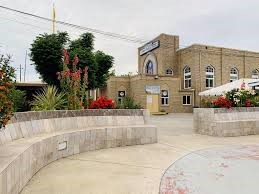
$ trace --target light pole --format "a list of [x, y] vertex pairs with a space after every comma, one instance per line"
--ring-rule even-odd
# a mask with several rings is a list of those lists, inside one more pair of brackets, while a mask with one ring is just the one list
[[25, 58], [24, 71], [24, 83], [26, 80], [26, 75], [27, 61], [27, 49], [26, 51]]

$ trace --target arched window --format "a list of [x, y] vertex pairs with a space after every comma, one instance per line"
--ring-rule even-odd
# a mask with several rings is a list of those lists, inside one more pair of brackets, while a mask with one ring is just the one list
[[252, 71], [252, 79], [259, 79], [259, 71], [256, 69]]
[[209, 88], [214, 87], [214, 69], [213, 67], [209, 65], [209, 66], [206, 67], [206, 87]]
[[231, 68], [230, 73], [230, 82], [232, 82], [236, 80], [238, 80], [238, 70], [235, 68]]
[[173, 70], [169, 68], [169, 69], [166, 70], [166, 75], [173, 75]]
[[153, 53], [149, 53], [145, 59], [143, 64], [143, 68], [142, 70], [143, 74], [148, 75], [157, 75], [157, 68], [158, 66], [156, 57]]
[[149, 75], [153, 75], [154, 73], [154, 66], [152, 61], [150, 60], [149, 60], [146, 65], [145, 71], [146, 69], [145, 73]]
[[191, 88], [191, 70], [189, 66], [186, 66], [184, 69], [184, 88], [186, 89]]

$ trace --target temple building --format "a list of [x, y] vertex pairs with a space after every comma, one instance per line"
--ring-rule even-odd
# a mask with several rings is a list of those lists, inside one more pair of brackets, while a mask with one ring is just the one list
[[136, 102], [140, 103], [143, 108], [147, 108], [152, 112], [158, 112], [162, 111], [171, 112], [192, 112], [193, 107], [201, 107], [201, 98], [198, 94], [202, 91], [242, 78], [259, 78], [259, 53], [243, 50], [232, 49], [206, 45], [194, 44], [188, 47], [179, 49], [179, 36], [162, 34], [138, 49], [138, 74], [133, 76], [117, 76], [109, 78], [106, 89], [101, 90], [103, 94], [119, 102], [121, 102], [126, 95], [134, 98]]

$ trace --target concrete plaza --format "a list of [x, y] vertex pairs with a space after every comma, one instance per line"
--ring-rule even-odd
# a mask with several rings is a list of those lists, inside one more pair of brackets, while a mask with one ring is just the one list
[[192, 128], [192, 114], [171, 114], [163, 116], [152, 116], [150, 120], [151, 124], [157, 125], [158, 129], [158, 144], [143, 145], [128, 147], [124, 147], [88, 152], [63, 159], [54, 162], [44, 168], [37, 173], [28, 184], [21, 193], [24, 194], [74, 194], [72, 193], [81, 194], [102, 194], [107, 193], [130, 194], [159, 193], [159, 185], [162, 177], [167, 168], [178, 159], [191, 152], [206, 148], [215, 148], [223, 146], [236, 145], [246, 145], [259, 144], [259, 136], [249, 136], [221, 138], [194, 134]]

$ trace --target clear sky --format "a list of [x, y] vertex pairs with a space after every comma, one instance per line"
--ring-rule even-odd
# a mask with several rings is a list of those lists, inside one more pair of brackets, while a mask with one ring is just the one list
[[[55, 0], [57, 19], [63, 21], [105, 31], [139, 37], [148, 41], [161, 33], [180, 35], [180, 45], [188, 45], [197, 43], [259, 51], [259, 1], [257, 0], [193, 0], [85, 0]], [[51, 32], [51, 23], [38, 20], [16, 14], [0, 9], [0, 53], [8, 53], [13, 55], [13, 66], [18, 68], [20, 64], [24, 65], [25, 51], [29, 49], [32, 42], [38, 34], [46, 32]], [[104, 36], [96, 35], [95, 48], [103, 51], [115, 57], [115, 69], [117, 74], [124, 74], [130, 72], [136, 72], [137, 68], [137, 48], [142, 45], [138, 44], [121, 41]], [[0, 5], [1, 5], [50, 18], [52, 9], [53, 0], [1, 0]], [[77, 38], [83, 31], [73, 29], [61, 26], [57, 26], [58, 31], [68, 31], [72, 39]], [[26, 80], [38, 80], [38, 76], [35, 71], [33, 65], [28, 65]], [[28, 64], [33, 63], [28, 60]]]

